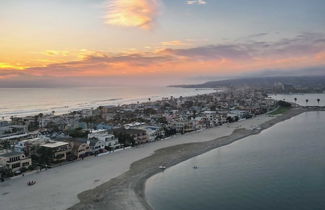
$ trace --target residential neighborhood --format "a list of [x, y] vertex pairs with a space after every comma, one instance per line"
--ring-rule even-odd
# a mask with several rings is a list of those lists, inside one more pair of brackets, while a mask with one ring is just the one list
[[274, 109], [277, 105], [276, 101], [267, 97], [266, 93], [262, 90], [248, 88], [230, 89], [209, 94], [175, 98], [163, 98], [157, 101], [149, 101], [142, 103], [128, 104], [117, 106], [102, 106], [97, 108], [80, 110], [58, 116], [53, 112], [49, 114], [39, 114], [34, 116], [20, 117], [13, 117], [9, 120], [0, 120], [0, 172], [2, 180], [15, 175], [23, 174], [28, 171], [39, 170], [55, 167], [92, 156], [96, 156], [100, 154], [109, 154], [114, 151], [128, 147], [134, 147], [138, 145], [156, 141], [178, 134], [182, 134], [223, 125], [224, 124], [247, 119], [267, 112]]

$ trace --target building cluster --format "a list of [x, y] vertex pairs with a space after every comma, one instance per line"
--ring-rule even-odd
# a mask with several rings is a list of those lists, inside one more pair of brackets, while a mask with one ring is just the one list
[[232, 122], [253, 117], [267, 112], [276, 106], [276, 102], [268, 98], [263, 90], [247, 89], [228, 90], [210, 94], [176, 98], [172, 97], [156, 101], [147, 100], [149, 102], [115, 106], [104, 106], [93, 109], [86, 109], [61, 115], [49, 114], [39, 114], [35, 116], [23, 117], [12, 117], [10, 121], [0, 121], [0, 174], [5, 177], [37, 168], [48, 167], [67, 161], [82, 159], [90, 155], [97, 155], [101, 153], [107, 153], [122, 148], [156, 141], [180, 133], [180, 134], [213, 127]]

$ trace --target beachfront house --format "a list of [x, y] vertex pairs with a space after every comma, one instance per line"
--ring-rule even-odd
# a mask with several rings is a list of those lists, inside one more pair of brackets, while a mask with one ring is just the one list
[[27, 155], [30, 155], [31, 153], [31, 148], [34, 146], [39, 146], [46, 143], [50, 141], [50, 139], [44, 136], [38, 136], [40, 137], [29, 139], [25, 139], [18, 142], [14, 145], [14, 147], [15, 151], [19, 152], [23, 152]]
[[127, 136], [131, 138], [135, 145], [139, 144], [147, 143], [149, 142], [149, 138], [145, 130], [137, 129], [131, 129], [119, 128], [114, 130], [114, 134], [116, 134], [118, 136]]
[[88, 139], [81, 139], [73, 138], [68, 140], [71, 147], [71, 151], [74, 156], [78, 159], [83, 158], [89, 155], [90, 153], [90, 147], [88, 143]]
[[218, 116], [217, 111], [204, 111], [203, 114], [207, 121], [208, 121], [209, 125], [208, 127], [212, 127], [218, 125], [219, 123], [219, 114]]
[[150, 142], [153, 141], [157, 140], [157, 138], [161, 138], [166, 135], [165, 134], [165, 133], [163, 129], [157, 126], [141, 126], [143, 127], [139, 127], [139, 129], [145, 130], [147, 135], [148, 135], [148, 138]]
[[[91, 130], [89, 134], [88, 133], [88, 138], [89, 140], [94, 139], [96, 139], [101, 142], [98, 142], [98, 144], [102, 144], [104, 143], [104, 148], [107, 147], [111, 149], [114, 149], [120, 146], [118, 139], [114, 135], [109, 133], [107, 130], [103, 129], [100, 130]], [[100, 145], [96, 145], [98, 146]]]
[[117, 139], [115, 136], [116, 135], [110, 134], [106, 136], [105, 141], [106, 147], [110, 149], [115, 149], [120, 147], [121, 145], [119, 143], [118, 137]]
[[90, 150], [92, 153], [96, 153], [104, 150], [106, 145], [104, 140], [100, 140], [96, 138], [93, 138], [89, 139], [87, 143], [89, 144]]
[[3, 154], [0, 154], [0, 165], [1, 165], [6, 168], [11, 170], [12, 172], [16, 172], [21, 170], [23, 168], [27, 168], [32, 165], [32, 161], [31, 158], [26, 157], [24, 153], [20, 152], [10, 151]]
[[58, 162], [62, 162], [66, 160], [67, 160], [67, 155], [70, 151], [71, 153], [71, 148], [68, 142], [59, 142], [55, 141], [57, 142], [51, 142], [41, 145], [40, 147], [45, 150], [52, 154], [50, 162], [54, 162], [54, 163]]
[[177, 133], [185, 133], [190, 132], [195, 130], [195, 129], [194, 125], [192, 121], [184, 120], [178, 120], [180, 121], [176, 121], [172, 124], [174, 128], [175, 128]]
[[100, 130], [91, 130], [88, 135], [88, 139], [96, 139], [100, 140], [105, 141], [105, 140], [108, 136], [109, 134], [107, 130], [103, 129], [98, 129]]

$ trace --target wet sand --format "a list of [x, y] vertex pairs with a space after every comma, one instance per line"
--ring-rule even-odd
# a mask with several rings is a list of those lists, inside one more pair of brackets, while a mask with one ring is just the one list
[[[226, 128], [232, 128], [232, 132], [227, 135], [223, 135], [212, 140], [206, 141], [186, 143], [163, 148], [157, 150], [150, 156], [137, 161], [131, 164], [130, 169], [121, 175], [93, 189], [83, 192], [78, 195], [80, 202], [72, 207], [68, 208], [71, 210], [80, 210], [93, 209], [100, 210], [108, 209], [112, 210], [139, 209], [152, 209], [145, 199], [144, 189], [146, 180], [155, 174], [161, 172], [160, 165], [170, 167], [193, 157], [222, 146], [230, 144], [236, 141], [251, 135], [255, 135], [279, 122], [289, 119], [306, 111], [314, 111], [313, 109], [303, 108], [293, 108], [284, 114], [273, 117], [267, 117], [265, 114], [261, 120], [256, 119], [248, 120], [228, 125], [220, 126]], [[253, 121], [255, 123], [249, 123]], [[227, 132], [222, 133], [226, 134]]]

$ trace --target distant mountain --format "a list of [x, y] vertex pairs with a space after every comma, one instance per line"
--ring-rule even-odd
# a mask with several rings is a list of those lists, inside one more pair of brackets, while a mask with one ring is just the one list
[[282, 93], [296, 92], [305, 93], [317, 92], [317, 93], [325, 91], [325, 76], [295, 76], [293, 77], [287, 76], [283, 77], [258, 77], [244, 78], [232, 79], [217, 81], [212, 81], [201, 84], [185, 85], [177, 85], [172, 87], [193, 88], [220, 88], [224, 87], [231, 88], [242, 88], [246, 87], [251, 88], [261, 88], [265, 89], [269, 92]]

